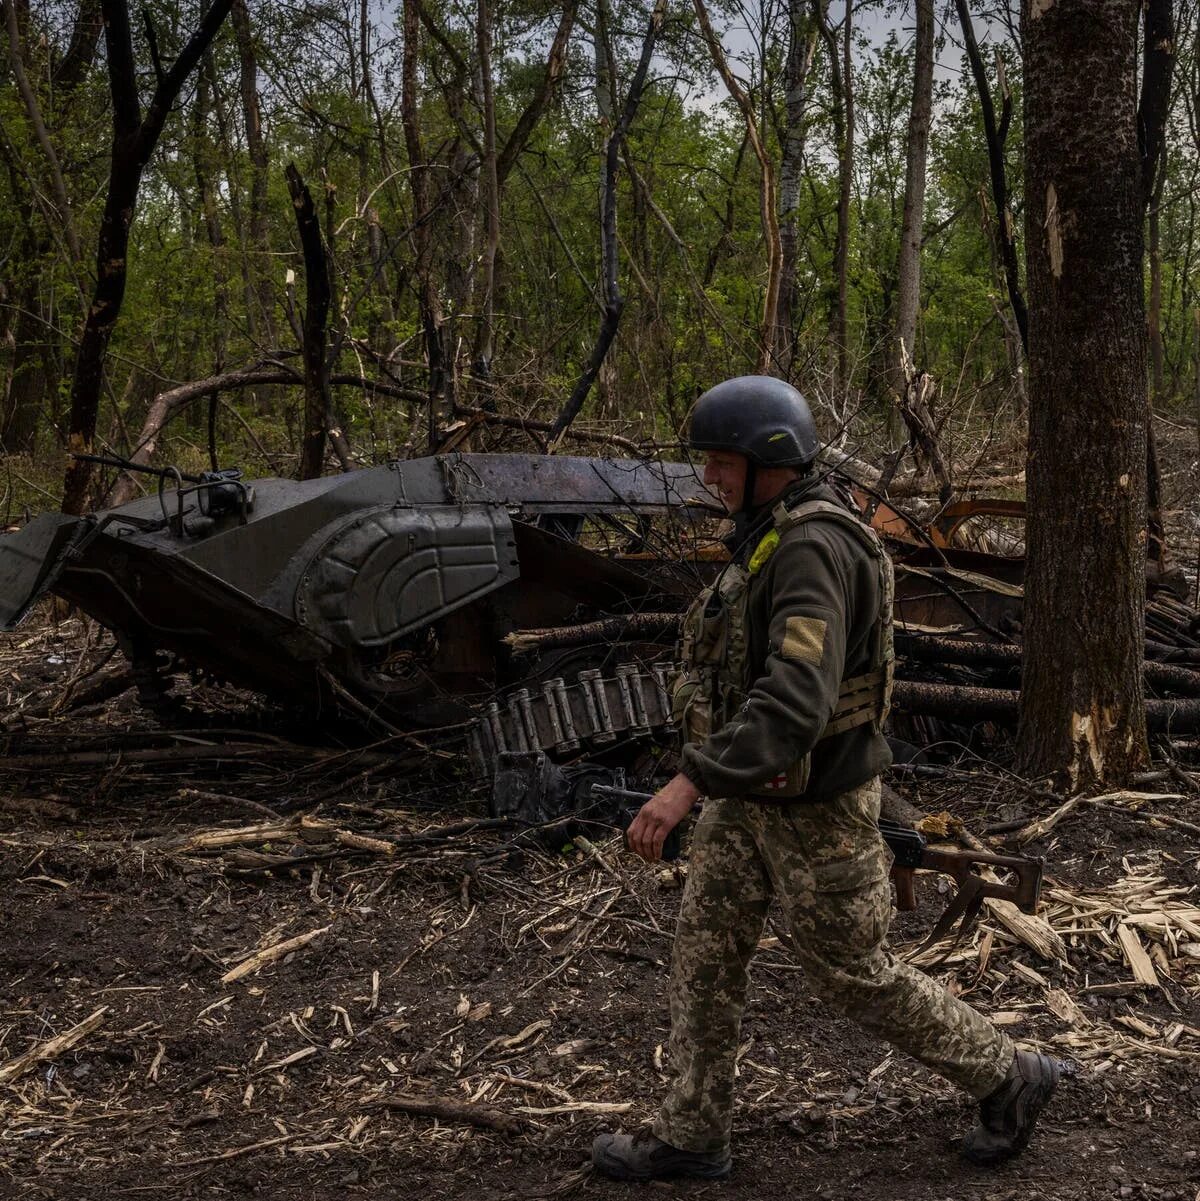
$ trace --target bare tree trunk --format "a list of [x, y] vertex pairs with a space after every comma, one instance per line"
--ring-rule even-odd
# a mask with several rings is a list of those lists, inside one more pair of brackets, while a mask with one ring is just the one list
[[982, 111], [989, 162], [989, 171], [1001, 254], [1010, 301], [1021, 339], [1023, 349], [1028, 353], [1028, 316], [1026, 303], [1021, 289], [1014, 226], [1008, 203], [1004, 150], [1012, 114], [1012, 98], [1004, 75], [1002, 59], [997, 55], [998, 84], [1002, 98], [1001, 118], [998, 124], [982, 58], [975, 37], [967, 0], [955, 0], [966, 49]]
[[[828, 55], [832, 98], [831, 112], [834, 139], [839, 166], [839, 184], [834, 256], [834, 279], [829, 308], [829, 341], [833, 359], [833, 390], [839, 400], [844, 399], [848, 370], [848, 348], [846, 342], [846, 315], [850, 185], [852, 181], [853, 118], [852, 103], [843, 66], [848, 57], [850, 30], [846, 30], [846, 44], [839, 49], [837, 33], [828, 16], [828, 0], [812, 0], [815, 19]], [[846, 24], [851, 22], [850, 0], [847, 0]]]
[[[113, 136], [109, 184], [99, 230], [97, 249], [97, 280], [76, 355], [68, 430], [68, 451], [90, 453], [98, 414], [107, 348], [122, 305], [126, 285], [129, 232], [135, 213], [142, 175], [180, 90], [229, 12], [233, 0], [216, 0], [169, 70], [161, 62], [152, 26], [146, 26], [157, 83], [149, 106], [143, 116], [139, 97], [127, 0], [103, 0], [109, 80], [113, 109]], [[74, 458], [68, 465], [64, 481], [63, 512], [79, 515], [86, 509], [93, 464]]]
[[[618, 121], [610, 128], [605, 146], [603, 182], [601, 200], [601, 233], [605, 304], [599, 332], [592, 353], [572, 391], [550, 430], [549, 448], [553, 449], [560, 443], [567, 430], [582, 409], [617, 332], [624, 304], [619, 282], [616, 181], [621, 147], [639, 107], [657, 38], [665, 16], [666, 0], [656, 0], [644, 38], [639, 59]], [[598, 71], [608, 64], [607, 29], [598, 28], [597, 37]]]
[[252, 274], [256, 304], [247, 308], [251, 329], [267, 347], [275, 347], [277, 340], [275, 317], [275, 294], [270, 239], [270, 217], [268, 195], [270, 163], [268, 150], [262, 126], [262, 115], [257, 78], [257, 54], [246, 0], [232, 0], [231, 19], [236, 38], [239, 61], [239, 84], [248, 152], [251, 164], [250, 237], [257, 259]]
[[903, 397], [906, 382], [903, 366], [903, 358], [914, 359], [916, 328], [920, 302], [921, 256], [928, 145], [931, 119], [934, 52], [934, 0], [916, 0], [916, 24], [914, 81], [907, 140], [905, 193], [897, 270], [896, 326], [889, 360], [891, 392]]
[[500, 187], [498, 174], [494, 82], [492, 71], [492, 8], [488, 0], [478, 0], [476, 26], [483, 125], [481, 176], [482, 180], [480, 191], [483, 209], [483, 244], [476, 290], [477, 329], [474, 348], [472, 374], [484, 394], [475, 401], [486, 406], [494, 347], [494, 304], [495, 262], [500, 240]]
[[568, 46], [577, 15], [579, 0], [565, 0], [558, 27], [548, 53], [541, 87], [522, 112], [497, 157], [497, 183], [502, 187], [561, 81], [566, 66]]
[[429, 171], [420, 130], [417, 67], [420, 45], [420, 0], [404, 0], [401, 114], [408, 160], [410, 186], [413, 198], [412, 240], [418, 289], [418, 301], [424, 336], [428, 375], [427, 442], [431, 450], [438, 442], [438, 429], [444, 417], [445, 379], [445, 361], [442, 329], [444, 322], [441, 300], [433, 276], [433, 239]]
[[1132, 105], [1136, 67], [1136, 0], [1074, 0], [1069, 6], [1030, 0], [1023, 17], [1025, 78], [1027, 275], [1031, 302], [1029, 344], [1028, 550], [1025, 577], [1024, 651], [1018, 753], [1021, 768], [1032, 776], [1056, 775], [1076, 789], [1096, 782], [1123, 782], [1147, 757], [1145, 707], [1141, 668], [1144, 642], [1147, 427], [1140, 164]]
[[710, 56], [730, 95], [734, 99], [742, 113], [750, 143], [760, 164], [760, 216], [767, 253], [767, 273], [756, 370], [764, 375], [771, 370], [781, 284], [781, 263], [782, 255], [777, 214], [777, 201], [774, 163], [761, 137], [752, 101], [733, 75], [726, 60], [721, 43], [713, 28], [703, 0], [692, 0]]
[[807, 15], [806, 0], [789, 0], [789, 42], [786, 75], [786, 121], [781, 152], [778, 216], [780, 243], [780, 292], [773, 351], [778, 372], [782, 378], [789, 378], [794, 357], [794, 309], [799, 241], [798, 212], [805, 148], [805, 112], [808, 100], [808, 83], [818, 34]]
[[100, 0], [80, 0], [79, 6], [67, 51], [54, 69], [51, 77], [54, 90], [60, 99], [66, 93], [73, 92], [85, 78], [94, 61], [96, 49], [103, 26]]
[[25, 70], [16, 6], [14, 0], [6, 0], [3, 5], [9, 53], [9, 64], [31, 126], [45, 159], [55, 199], [56, 214], [65, 240], [72, 271], [78, 273], [82, 260], [82, 252], [66, 187], [57, 153], [49, 136], [36, 95]]
[[1148, 253], [1150, 282], [1148, 316], [1148, 327], [1152, 388], [1151, 405], [1162, 402], [1164, 387], [1164, 347], [1162, 331], [1162, 264], [1159, 211], [1162, 191], [1161, 178], [1150, 201], [1148, 215]]
[[214, 374], [220, 374], [224, 368], [225, 340], [229, 309], [226, 246], [212, 178], [214, 168], [212, 148], [207, 136], [207, 123], [210, 115], [211, 85], [211, 62], [206, 60], [198, 76], [195, 101], [192, 114], [192, 145], [193, 169], [206, 233], [212, 253], [215, 294], [213, 332], [215, 345]]
[[1153, 388], [1147, 425], [1147, 463], [1146, 484], [1148, 515], [1148, 554], [1152, 560], [1161, 563], [1165, 549], [1165, 530], [1161, 513], [1161, 480], [1152, 419], [1153, 407], [1162, 400], [1164, 388], [1164, 347], [1162, 329], [1162, 266], [1160, 236], [1160, 210], [1166, 171], [1166, 133], [1170, 102], [1171, 82], [1176, 56], [1172, 0], [1151, 0], [1143, 5], [1143, 70], [1137, 117], [1138, 146], [1141, 163], [1141, 187], [1143, 203], [1148, 212], [1150, 286], [1148, 325]]
[[837, 234], [834, 265], [837, 283], [837, 308], [835, 336], [837, 352], [838, 374], [835, 389], [841, 402], [845, 403], [850, 383], [848, 332], [848, 277], [851, 199], [853, 180], [853, 161], [855, 138], [855, 122], [852, 55], [852, 28], [853, 0], [846, 0], [843, 33], [841, 86], [842, 106], [844, 114], [843, 140], [839, 152], [839, 197], [837, 221]]

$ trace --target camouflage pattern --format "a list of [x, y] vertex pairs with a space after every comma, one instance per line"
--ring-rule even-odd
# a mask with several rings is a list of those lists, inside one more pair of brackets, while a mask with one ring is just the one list
[[772, 895], [780, 899], [809, 988], [824, 1001], [974, 1095], [983, 1098], [1002, 1083], [1014, 1055], [1013, 1043], [979, 1014], [920, 971], [895, 959], [883, 945], [890, 917], [889, 854], [876, 828], [880, 801], [879, 779], [826, 801], [782, 806], [738, 799], [707, 800], [693, 836], [687, 884], [676, 931], [670, 987], [672, 1085], [653, 1128], [658, 1137], [682, 1150], [717, 1152], [729, 1145], [736, 1055], [750, 961], [759, 943]]

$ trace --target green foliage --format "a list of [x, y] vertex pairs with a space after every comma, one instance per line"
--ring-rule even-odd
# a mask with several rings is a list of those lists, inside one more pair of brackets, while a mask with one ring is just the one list
[[[401, 115], [402, 11], [370, 7], [365, 38], [359, 8], [305, 2], [250, 6], [267, 153], [268, 246], [255, 243], [254, 170], [239, 79], [240, 51], [229, 25], [187, 87], [148, 168], [133, 225], [125, 306], [111, 349], [101, 439], [122, 454], [135, 449], [151, 398], [173, 384], [295, 352], [304, 299], [303, 263], [282, 169], [294, 161], [312, 189], [333, 260], [335, 373], [366, 376], [421, 395], [428, 386], [418, 295], [412, 179]], [[617, 180], [623, 323], [581, 424], [671, 439], [700, 389], [755, 364], [766, 275], [757, 160], [696, 33], [690, 6], [672, 6]], [[34, 0], [22, 51], [67, 184], [86, 261], [69, 263], [44, 156], [10, 75], [0, 83], [0, 421], [9, 428], [19, 405], [33, 405], [34, 423], [21, 447], [47, 466], [47, 490], [60, 467], [62, 403], [86, 296], [111, 139], [103, 46], [78, 87], [67, 96], [48, 83], [68, 44], [74, 11]], [[591, 353], [599, 321], [601, 250], [598, 219], [606, 106], [597, 106], [596, 5], [580, 7], [559, 84], [502, 191], [495, 291], [495, 351], [489, 397], [501, 410], [552, 419]], [[918, 361], [938, 378], [1007, 391], [1011, 362], [1001, 319], [1008, 304], [993, 242], [994, 223], [979, 105], [968, 71], [942, 52], [929, 163]], [[869, 5], [856, 16], [855, 87], [856, 116], [849, 301], [854, 376], [831, 412], [860, 401], [879, 412], [881, 356], [892, 325], [912, 71], [911, 22], [902, 12]], [[432, 0], [426, 9], [443, 42], [422, 29], [416, 109], [433, 196], [431, 275], [458, 348], [459, 399], [471, 405], [485, 398], [469, 367], [479, 318], [484, 206], [478, 165], [483, 133], [475, 28], [478, 8]], [[837, 180], [828, 65], [820, 42], [808, 81], [805, 176], [796, 217], [799, 236], [793, 377], [818, 397], [827, 397]], [[1162, 205], [1163, 320], [1169, 391], [1187, 393], [1192, 379], [1197, 167], [1181, 91]], [[547, 52], [562, 10], [544, 0], [494, 0], [492, 55], [498, 144], [502, 147], [543, 85]], [[223, 395], [217, 453], [260, 470], [294, 470], [300, 389], [274, 386]], [[787, 11], [767, 9], [766, 27], [727, 38], [777, 161], [785, 116]], [[425, 445], [424, 406], [339, 385], [336, 404], [356, 452], [364, 462]], [[619, 112], [650, 11], [645, 0], [624, 0], [609, 15]], [[158, 454], [190, 463], [206, 460], [205, 400], [171, 423]], [[1006, 169], [1021, 240], [1020, 63], [1007, 41], [1001, 47], [1015, 98]], [[196, 8], [153, 0], [149, 8], [168, 60], [196, 20]], [[256, 296], [274, 294], [269, 322], [256, 307]], [[139, 32], [139, 61], [148, 72], [149, 54]]]

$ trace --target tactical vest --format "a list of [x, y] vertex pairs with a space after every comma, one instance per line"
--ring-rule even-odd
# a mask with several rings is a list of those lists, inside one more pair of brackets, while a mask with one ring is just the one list
[[[672, 710], [687, 742], [700, 743], [742, 711], [754, 682], [748, 657], [748, 621], [751, 585], [787, 531], [816, 518], [833, 520], [856, 537], [878, 566], [880, 604], [870, 642], [870, 667], [864, 673], [842, 680], [834, 711], [818, 742], [868, 723], [879, 733], [889, 709], [893, 668], [892, 616], [895, 586], [891, 561], [873, 530], [842, 507], [829, 501], [813, 500], [789, 509], [782, 501], [773, 509], [773, 526], [761, 540], [745, 566], [732, 562], [711, 586], [702, 592], [684, 617], [680, 656], [683, 668], [672, 693]], [[807, 788], [812, 756], [806, 755], [761, 788], [764, 796], [780, 799], [801, 795]]]

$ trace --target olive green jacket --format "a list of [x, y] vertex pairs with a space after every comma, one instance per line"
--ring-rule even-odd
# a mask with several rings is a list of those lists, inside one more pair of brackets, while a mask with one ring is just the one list
[[[835, 708], [841, 681], [872, 669], [872, 637], [880, 610], [879, 566], [857, 537], [835, 519], [815, 517], [784, 532], [771, 556], [752, 574], [747, 604], [746, 701], [737, 712], [700, 743], [683, 747], [681, 770], [707, 797], [758, 796], [771, 800], [769, 782], [811, 751], [811, 767], [800, 801], [821, 800], [854, 789], [880, 773], [892, 761], [886, 740], [870, 722], [818, 742]], [[734, 561], [747, 564], [772, 525], [771, 502], [750, 526], [734, 553]], [[790, 507], [808, 500], [842, 501], [832, 488], [803, 481], [782, 495]]]

